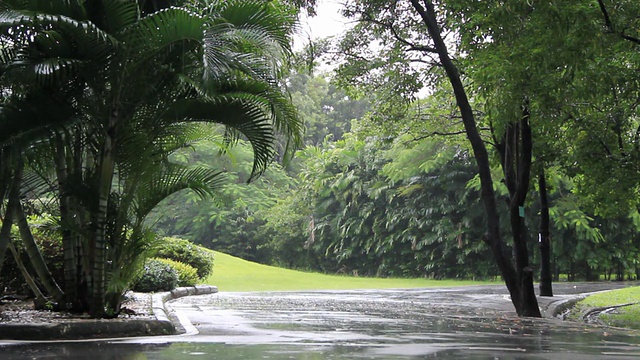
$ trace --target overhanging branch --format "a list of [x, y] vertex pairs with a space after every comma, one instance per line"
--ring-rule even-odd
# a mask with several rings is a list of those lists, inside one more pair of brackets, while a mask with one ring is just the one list
[[437, 49], [427, 45], [415, 44], [409, 41], [400, 35], [397, 31], [393, 24], [385, 23], [374, 18], [370, 14], [366, 13], [362, 13], [363, 21], [369, 22], [380, 26], [390, 31], [391, 35], [399, 42], [407, 46], [409, 51], [416, 51], [432, 53], [437, 53]]
[[598, 0], [599, 7], [603, 15], [606, 27], [608, 31], [612, 33], [617, 34], [624, 39], [632, 42], [640, 46], [640, 38], [638, 38], [624, 34], [624, 31], [618, 32], [616, 31], [611, 20], [611, 18], [603, 0]]

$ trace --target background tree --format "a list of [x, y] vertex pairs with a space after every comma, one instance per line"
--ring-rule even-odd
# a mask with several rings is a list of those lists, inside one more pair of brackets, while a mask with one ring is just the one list
[[[366, 53], [369, 41], [376, 40], [389, 45], [384, 53], [388, 59], [372, 63], [383, 71], [371, 72], [371, 65], [363, 69], [361, 60], [355, 60], [356, 72], [347, 72], [350, 76], [363, 77], [367, 74], [388, 74], [392, 71], [397, 73], [399, 67], [404, 68], [402, 81], [393, 81], [391, 87], [400, 86], [400, 94], [409, 94], [409, 99], [420, 86], [406, 79], [407, 75], [418, 72], [423, 66], [412, 68], [410, 63], [427, 64], [436, 63], [440, 65], [450, 86], [456, 102], [465, 132], [470, 143], [479, 172], [481, 187], [481, 195], [486, 211], [487, 230], [484, 239], [493, 251], [494, 257], [509, 291], [517, 313], [522, 316], [540, 316], [539, 310], [533, 289], [533, 278], [528, 262], [526, 240], [517, 228], [513, 228], [513, 241], [516, 257], [512, 258], [501, 236], [498, 207], [493, 185], [489, 155], [479, 129], [459, 67], [454, 60], [454, 55], [444, 38], [454, 30], [448, 26], [444, 5], [428, 1], [398, 1], [390, 4], [376, 1], [355, 1], [349, 3], [345, 11], [346, 15], [356, 18], [359, 23], [349, 35], [345, 36], [341, 48], [347, 50], [347, 56], [357, 51]], [[528, 172], [522, 171], [517, 174], [519, 186], [513, 188], [512, 204], [519, 204], [524, 201], [528, 187]], [[530, 147], [525, 147], [525, 158], [530, 157]], [[390, 76], [384, 75], [378, 83], [389, 80]], [[512, 226], [518, 226], [519, 222], [514, 218]], [[529, 125], [519, 127], [526, 131]]]

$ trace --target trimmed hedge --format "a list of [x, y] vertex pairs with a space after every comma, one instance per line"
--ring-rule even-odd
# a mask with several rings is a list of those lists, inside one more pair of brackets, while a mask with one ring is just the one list
[[203, 279], [207, 277], [212, 273], [213, 267], [213, 253], [204, 248], [184, 239], [169, 237], [165, 237], [161, 241], [158, 251], [155, 256], [158, 258], [168, 259], [186, 264], [196, 269], [199, 279]]
[[199, 279], [196, 269], [189, 265], [184, 263], [168, 259], [157, 258], [155, 259], [169, 265], [177, 271], [178, 277], [178, 286], [193, 286], [197, 284]]
[[170, 265], [158, 259], [149, 259], [145, 264], [140, 277], [135, 283], [133, 287], [133, 290], [141, 292], [150, 292], [169, 291], [177, 287], [178, 281], [178, 271]]

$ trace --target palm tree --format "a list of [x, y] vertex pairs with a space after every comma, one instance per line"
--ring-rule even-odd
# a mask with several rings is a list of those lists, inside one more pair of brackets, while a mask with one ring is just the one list
[[[7, 116], [0, 121], [0, 144], [8, 144], [12, 139], [44, 129], [55, 132], [51, 142], [54, 149], [62, 225], [67, 225], [64, 242], [67, 303], [98, 317], [113, 315], [118, 309], [106, 309], [108, 283], [114, 273], [107, 263], [123, 254], [118, 248], [129, 235], [147, 239], [140, 220], [162, 196], [185, 187], [200, 189], [203, 195], [216, 181], [215, 173], [190, 173], [167, 164], [166, 157], [172, 147], [166, 145], [179, 138], [180, 132], [191, 128], [184, 123], [201, 122], [223, 124], [229, 144], [244, 135], [254, 148], [253, 177], [261, 174], [274, 156], [275, 134], [280, 131], [289, 138], [288, 155], [299, 144], [302, 125], [281, 84], [282, 69], [290, 55], [289, 36], [295, 22], [295, 12], [277, 2], [247, 1], [184, 1], [181, 7], [164, 8], [150, 14], [142, 1], [105, 1], [73, 1], [25, 4], [21, 1], [4, 1], [0, 8], [0, 31], [14, 50], [3, 57], [3, 75], [12, 85], [10, 108], [24, 109], [24, 100], [45, 92], [42, 106], [29, 100], [29, 105], [42, 109], [49, 104], [61, 105], [55, 109], [49, 108], [55, 121], [39, 118], [27, 121], [15, 129]], [[144, 187], [153, 181], [166, 181], [155, 193]]]

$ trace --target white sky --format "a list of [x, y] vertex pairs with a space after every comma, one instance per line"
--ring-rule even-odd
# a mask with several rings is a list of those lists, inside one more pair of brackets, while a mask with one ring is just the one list
[[336, 35], [342, 32], [347, 26], [348, 21], [339, 14], [342, 7], [341, 2], [337, 0], [318, 0], [316, 10], [318, 14], [314, 17], [301, 16], [300, 33], [295, 37], [294, 44], [294, 49], [299, 50], [308, 42], [308, 38], [314, 40]]

